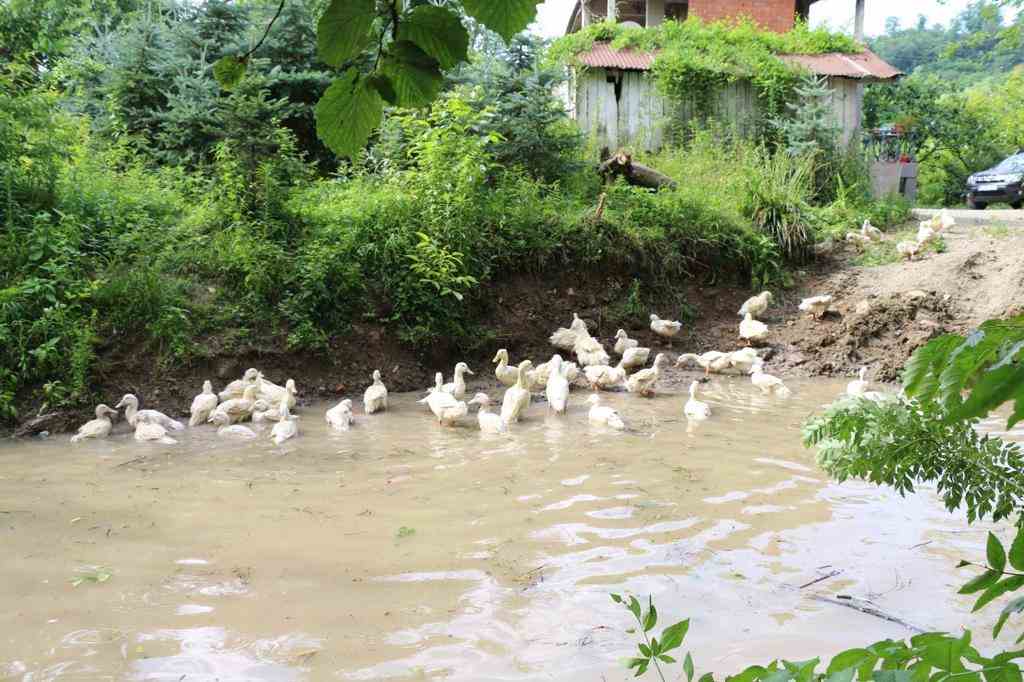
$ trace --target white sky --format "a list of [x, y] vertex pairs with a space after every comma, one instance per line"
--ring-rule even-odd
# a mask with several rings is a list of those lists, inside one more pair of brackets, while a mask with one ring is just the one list
[[[866, 0], [865, 29], [868, 36], [883, 32], [886, 18], [890, 16], [899, 17], [903, 26], [915, 25], [919, 13], [928, 17], [928, 24], [945, 23], [965, 8], [969, 0], [947, 0], [941, 4], [936, 0]], [[820, 0], [811, 7], [811, 25], [827, 24], [834, 29], [852, 31], [854, 0]], [[546, 0], [539, 8], [538, 21], [534, 28], [536, 32], [549, 37], [561, 35], [564, 30], [575, 0]]]

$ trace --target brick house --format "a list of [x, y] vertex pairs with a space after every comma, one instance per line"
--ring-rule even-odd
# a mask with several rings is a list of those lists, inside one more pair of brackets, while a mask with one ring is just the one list
[[[671, 105], [658, 95], [649, 73], [657, 54], [628, 49], [616, 50], [607, 43], [598, 42], [588, 51], [577, 55], [577, 63], [570, 71], [570, 82], [565, 92], [567, 109], [578, 125], [602, 147], [610, 149], [626, 146], [638, 146], [653, 150], [661, 147], [667, 126], [695, 121], [697, 108], [692, 104]], [[811, 5], [818, 0], [614, 0], [581, 0], [576, 3], [566, 33], [575, 32], [592, 23], [606, 20], [611, 2], [612, 17], [621, 23], [631, 22], [642, 27], [655, 26], [665, 21], [697, 17], [707, 21], [747, 17], [769, 30], [784, 32], [793, 28], [797, 18], [806, 18]], [[846, 145], [857, 138], [860, 125], [863, 83], [893, 80], [902, 74], [866, 48], [859, 53], [793, 54], [780, 56], [784, 61], [826, 79], [832, 93], [832, 108]], [[742, 130], [756, 126], [761, 114], [754, 89], [750, 81], [738, 80], [715, 94], [710, 106], [716, 117]], [[857, 0], [858, 32], [862, 23], [863, 0]]]
[[[793, 28], [796, 18], [807, 19], [811, 5], [819, 0], [582, 0], [578, 0], [571, 16], [567, 33], [571, 33], [595, 21], [601, 21], [610, 16], [621, 22], [632, 22], [644, 27], [655, 26], [665, 20], [683, 20], [690, 16], [710, 21], [739, 17], [748, 17], [764, 28], [782, 33]], [[609, 1], [612, 11], [609, 16]]]

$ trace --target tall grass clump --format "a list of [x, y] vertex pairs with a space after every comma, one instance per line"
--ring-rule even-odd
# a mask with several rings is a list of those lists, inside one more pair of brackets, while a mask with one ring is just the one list
[[786, 258], [796, 263], [806, 262], [812, 254], [813, 234], [809, 226], [808, 210], [813, 174], [813, 160], [806, 157], [793, 157], [780, 152], [770, 155], [765, 155], [761, 163], [755, 166], [747, 178], [745, 198], [740, 208], [742, 214], [752, 222], [755, 228], [773, 240]]

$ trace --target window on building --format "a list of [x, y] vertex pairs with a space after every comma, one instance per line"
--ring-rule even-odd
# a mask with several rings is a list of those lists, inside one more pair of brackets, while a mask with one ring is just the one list
[[665, 6], [665, 18], [668, 20], [684, 21], [687, 17], [688, 13], [688, 2], [667, 2]]

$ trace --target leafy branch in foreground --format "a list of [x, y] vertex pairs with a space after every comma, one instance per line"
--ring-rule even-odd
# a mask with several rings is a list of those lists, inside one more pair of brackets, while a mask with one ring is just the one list
[[[523, 30], [533, 21], [539, 0], [449, 0], [448, 6], [409, 2], [405, 0], [331, 0], [317, 23], [317, 48], [320, 59], [340, 72], [316, 107], [317, 133], [327, 146], [340, 156], [352, 156], [360, 150], [380, 123], [385, 103], [402, 107], [420, 107], [430, 104], [439, 94], [443, 81], [442, 72], [468, 60], [469, 34], [462, 21], [460, 10], [506, 40]], [[224, 89], [232, 89], [244, 78], [248, 60], [262, 40], [242, 56], [227, 55], [214, 65], [214, 75]], [[263, 37], [274, 23], [272, 19]]]
[[[724, 682], [854, 682], [954, 682], [1023, 682], [1020, 667], [1015, 661], [1024, 657], [1024, 650], [1006, 651], [987, 658], [971, 645], [972, 633], [966, 630], [958, 638], [942, 632], [921, 633], [907, 642], [886, 640], [840, 652], [821, 670], [822, 658], [799, 661], [775, 660], [765, 665], [753, 665], [734, 675], [727, 675]], [[959, 566], [980, 566], [986, 571], [960, 588], [960, 594], [981, 593], [972, 610], [979, 611], [999, 597], [1024, 587], [1024, 529], [1018, 529], [1009, 553], [994, 533], [988, 535], [985, 564], [961, 560]], [[648, 635], [657, 623], [657, 611], [651, 599], [645, 611], [636, 597], [624, 598], [616, 593], [610, 597], [631, 612], [641, 628], [640, 656], [629, 659], [627, 666], [641, 676], [653, 665], [661, 680], [667, 679], [660, 663], [675, 663], [675, 659], [663, 653], [680, 645], [689, 628], [689, 620], [682, 621], [664, 630], [660, 641]], [[1024, 611], [1024, 596], [1007, 601], [993, 629], [993, 638], [998, 637], [1009, 617]], [[694, 662], [688, 652], [682, 667], [688, 682], [694, 679]], [[714, 682], [714, 674], [708, 673], [700, 677], [699, 682]], [[1024, 641], [1022, 633], [1015, 642]], [[1006, 571], [1007, 563], [1014, 571]]]
[[[933, 340], [916, 351], [905, 367], [903, 381], [907, 395], [923, 401], [937, 401], [945, 408], [947, 421], [983, 417], [1007, 401], [1014, 401], [1014, 409], [1008, 420], [1007, 429], [1024, 419], [1024, 315], [1002, 320], [989, 320], [965, 337], [957, 335], [946, 335]], [[961, 394], [970, 391], [966, 399]]]
[[1024, 510], [1024, 455], [1019, 446], [980, 433], [975, 429], [978, 419], [950, 421], [941, 406], [934, 402], [904, 401], [894, 397], [877, 402], [860, 397], [840, 399], [828, 407], [823, 415], [812, 418], [803, 426], [803, 440], [807, 447], [817, 446], [819, 465], [839, 481], [855, 478], [892, 486], [901, 494], [913, 492], [917, 482], [934, 481], [947, 508], [951, 511], [965, 504], [970, 522], [988, 516], [997, 521]]

